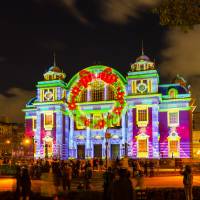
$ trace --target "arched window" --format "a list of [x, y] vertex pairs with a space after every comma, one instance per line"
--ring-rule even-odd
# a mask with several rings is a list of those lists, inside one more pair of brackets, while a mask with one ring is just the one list
[[170, 98], [176, 98], [178, 93], [178, 92], [175, 88], [171, 88], [170, 90], [169, 88], [168, 94]]
[[102, 81], [98, 80], [97, 80], [91, 83], [91, 101], [103, 101], [104, 99], [104, 83]]
[[82, 91], [78, 100], [80, 102], [87, 102], [87, 89], [86, 89]]
[[113, 86], [109, 85], [107, 87], [107, 100], [114, 100], [115, 99], [114, 90]]

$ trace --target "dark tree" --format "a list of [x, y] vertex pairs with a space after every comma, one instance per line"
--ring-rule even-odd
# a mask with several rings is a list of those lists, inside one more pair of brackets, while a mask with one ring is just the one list
[[160, 24], [163, 25], [172, 26], [170, 27], [176, 26], [180, 27], [184, 30], [186, 31], [187, 30], [193, 28], [194, 25], [199, 24], [200, 24], [200, 0], [161, 0], [161, 1], [158, 7], [154, 9], [154, 12], [158, 14], [160, 19]]

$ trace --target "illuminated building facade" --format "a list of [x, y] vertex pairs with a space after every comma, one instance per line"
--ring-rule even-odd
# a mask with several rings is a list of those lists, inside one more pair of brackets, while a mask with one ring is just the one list
[[194, 112], [193, 115], [193, 124], [192, 139], [192, 143], [193, 155], [192, 157], [196, 159], [200, 159], [200, 112]]
[[131, 65], [132, 66], [125, 79], [116, 69], [105, 66], [97, 65], [88, 67], [75, 74], [68, 83], [64, 82], [65, 76], [61, 69], [54, 64], [44, 75], [44, 80], [37, 83], [37, 95], [26, 104], [25, 113], [26, 135], [34, 139], [35, 158], [54, 157], [58, 157], [62, 159], [75, 158], [81, 158], [105, 157], [106, 142], [105, 133], [109, 131], [110, 137], [108, 140], [108, 157], [112, 159], [126, 155], [132, 158], [187, 158], [191, 157], [191, 132], [192, 112], [190, 104], [191, 98], [190, 90], [185, 81], [182, 77], [177, 76], [173, 83], [169, 84], [159, 84], [159, 76], [154, 64], [148, 57], [143, 54]]

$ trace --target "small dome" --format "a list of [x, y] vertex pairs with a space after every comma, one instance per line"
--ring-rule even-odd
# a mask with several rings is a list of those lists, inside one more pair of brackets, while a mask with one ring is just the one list
[[150, 58], [149, 57], [145, 55], [143, 55], [139, 56], [136, 60], [136, 62], [139, 61], [143, 60], [144, 61], [150, 61]]
[[152, 63], [150, 59], [148, 56], [144, 55], [143, 51], [142, 54], [142, 55], [137, 58], [135, 64], [134, 62], [131, 66], [131, 71], [140, 71], [153, 70], [155, 69], [155, 65], [153, 61]]
[[64, 80], [66, 76], [67, 75], [63, 72], [62, 71], [60, 68], [54, 65], [52, 66], [51, 66], [47, 72], [42, 75], [44, 75], [44, 79], [47, 80]]
[[60, 73], [61, 71], [61, 69], [59, 67], [55, 66], [51, 66], [48, 71], [55, 72], [56, 72]]

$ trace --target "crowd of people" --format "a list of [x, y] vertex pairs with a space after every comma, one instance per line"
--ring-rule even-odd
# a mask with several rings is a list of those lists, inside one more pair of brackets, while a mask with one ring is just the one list
[[[71, 190], [72, 179], [78, 177], [80, 181], [77, 185], [77, 191], [81, 191], [92, 190], [93, 188], [91, 181], [94, 171], [103, 174], [103, 187], [104, 191], [103, 195], [105, 200], [116, 200], [120, 199], [127, 200], [131, 200], [135, 199], [134, 189], [141, 189], [143, 186], [143, 182], [145, 175], [150, 177], [154, 176], [155, 168], [157, 168], [157, 163], [150, 160], [129, 160], [128, 167], [124, 168], [122, 160], [117, 159], [109, 163], [108, 169], [105, 168], [105, 161], [101, 159], [96, 158], [88, 160], [71, 160], [63, 161], [55, 159], [50, 161], [42, 159], [38, 159], [37, 161], [31, 161], [26, 165], [17, 165], [16, 176], [16, 191], [17, 197], [22, 196], [24, 200], [28, 196], [30, 196], [31, 188], [31, 179], [40, 179], [42, 173], [52, 174], [54, 184], [56, 193], [62, 192], [66, 192]], [[183, 176], [183, 181], [186, 199], [188, 200], [192, 200], [192, 179], [193, 181], [192, 171], [190, 166], [186, 165], [184, 169], [180, 171]], [[137, 182], [133, 188], [132, 181], [132, 177]]]

